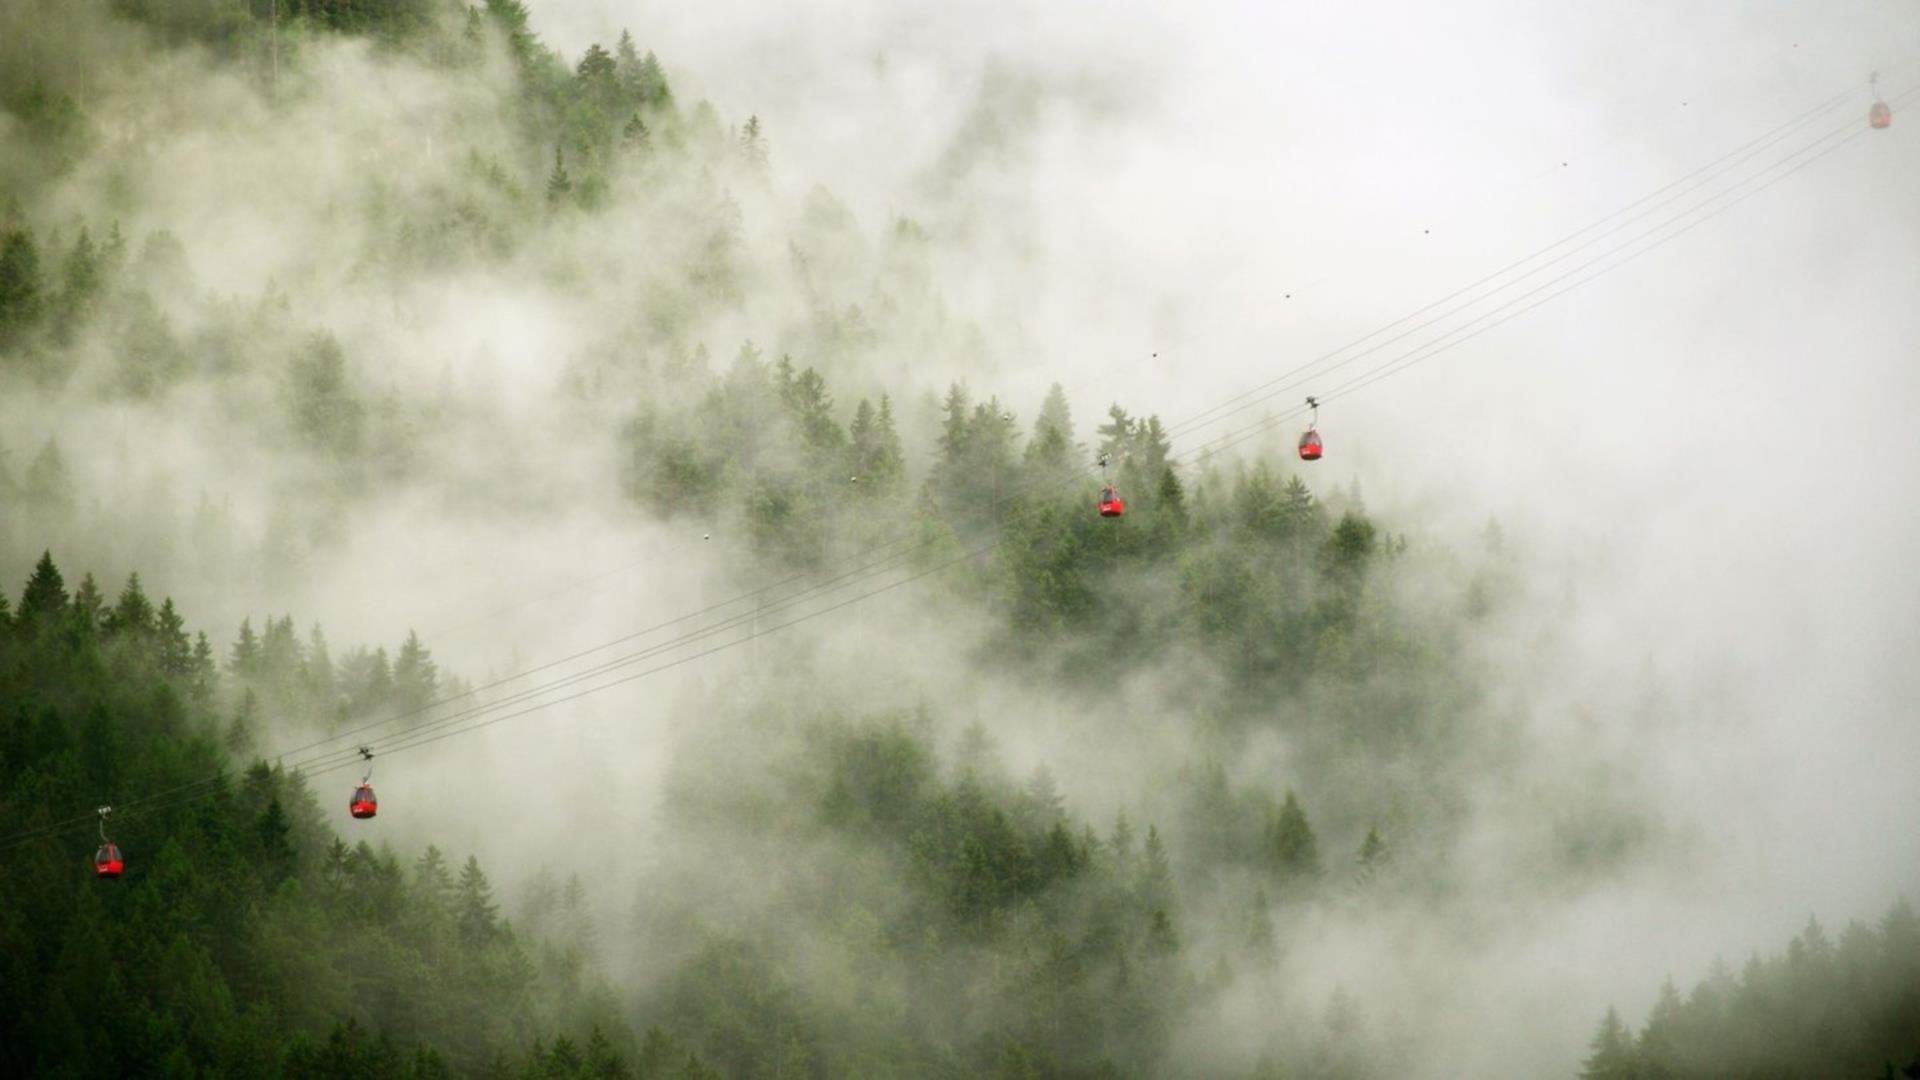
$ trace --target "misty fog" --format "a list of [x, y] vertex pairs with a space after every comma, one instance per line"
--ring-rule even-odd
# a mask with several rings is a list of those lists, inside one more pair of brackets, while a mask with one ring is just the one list
[[[486, 865], [502, 915], [526, 927], [544, 889], [579, 874], [598, 939], [589, 966], [632, 1031], [702, 1023], [700, 941], [751, 942], [799, 1003], [769, 1012], [820, 1075], [925, 1074], [886, 1057], [912, 1035], [952, 1048], [950, 1074], [1091, 1075], [1054, 1032], [1058, 1069], [975, 1053], [1022, 1009], [1000, 965], [1097, 920], [1100, 898], [1060, 889], [1006, 904], [976, 934], [901, 943], [926, 901], [909, 866], [924, 846], [837, 802], [874, 761], [912, 760], [931, 807], [979, 793], [1016, 818], [1054, 784], [1068, 833], [1165, 837], [1177, 949], [1157, 972], [1168, 1030], [1141, 1043], [1100, 1043], [1120, 1075], [1574, 1076], [1613, 1007], [1636, 1031], [1669, 979], [1684, 993], [1715, 970], [1776, 952], [1811, 918], [1871, 924], [1920, 887], [1920, 8], [1862, 1], [1702, 6], [527, 1], [523, 51], [499, 8], [433, 0], [370, 5], [390, 22], [340, 27], [332, 5], [284, 0], [0, 0], [0, 232], [31, 235], [44, 284], [30, 321], [0, 295], [0, 582], [16, 598], [46, 551], [74, 588], [90, 572], [110, 603], [137, 572], [155, 603], [170, 596], [225, 673], [203, 708], [224, 721], [257, 689], [262, 709], [234, 773], [329, 738], [374, 749], [380, 815], [352, 823], [335, 806], [352, 769], [308, 783], [343, 839], [389, 846], [409, 867], [427, 845]], [[457, 709], [579, 673], [585, 681], [504, 706], [496, 724], [410, 746], [420, 717], [251, 683], [228, 657], [243, 620], [319, 628], [342, 670], [418, 633], [447, 690], [479, 689]], [[1805, 124], [1709, 187], [1492, 299], [1399, 342], [1364, 337], [1694, 173], [1827, 101]], [[1297, 794], [1317, 837], [1323, 883], [1269, 881], [1196, 806], [1237, 806], [1266, 821]], [[1297, 587], [1353, 623], [1332, 642], [1277, 631], [1235, 642], [1212, 628], [1233, 595]], [[1309, 487], [1326, 547], [1270, 558], [1235, 516], [1263, 483]], [[628, 31], [671, 95], [617, 77], [641, 101], [603, 132], [582, 63]], [[1637, 234], [1645, 253], [1453, 346], [1442, 335]], [[894, 479], [862, 454], [856, 406], [887, 404], [902, 452]], [[952, 417], [1005, 433], [1008, 475], [967, 470]], [[1134, 510], [1117, 523], [1093, 516], [1103, 437]], [[1038, 589], [1070, 578], [1093, 599], [1079, 616], [1027, 606]], [[1057, 384], [1073, 427], [1057, 464], [1039, 447]], [[1337, 547], [1351, 522], [1381, 554], [1350, 574]], [[1895, 106], [1891, 130], [1865, 132], [1870, 72]], [[74, 287], [71, 254], [84, 229], [104, 286]], [[1326, 460], [1293, 453], [1314, 393]], [[74, 792], [45, 821], [147, 791]], [[1276, 662], [1305, 648], [1312, 668], [1276, 693]], [[660, 646], [595, 687], [588, 665]], [[1270, 952], [1248, 945], [1249, 904], [1272, 921]], [[834, 1044], [880, 1047], [871, 1059], [835, 1057]], [[1106, 437], [1110, 406], [1140, 429]], [[1404, 370], [1333, 393], [1404, 356]], [[1362, 863], [1376, 830], [1391, 864]], [[781, 1068], [720, 1060], [722, 1075]]]

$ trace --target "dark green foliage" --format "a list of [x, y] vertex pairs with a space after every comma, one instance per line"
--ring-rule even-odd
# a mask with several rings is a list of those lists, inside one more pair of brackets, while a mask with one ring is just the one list
[[19, 621], [23, 627], [45, 628], [51, 625], [65, 613], [69, 598], [66, 592], [62, 575], [55, 565], [49, 551], [43, 553], [22, 593], [19, 604]]
[[295, 355], [290, 368], [289, 403], [294, 429], [315, 449], [338, 455], [350, 454], [360, 449], [365, 429], [366, 408], [352, 382], [341, 346], [331, 334], [314, 334]]
[[27, 332], [37, 324], [43, 305], [43, 288], [38, 250], [31, 231], [24, 228], [8, 228], [0, 239], [0, 350], [17, 347]]
[[[142, 1075], [152, 1074], [448, 1076], [476, 1071], [497, 1054], [520, 1055], [543, 1014], [575, 1024], [600, 986], [584, 971], [570, 982], [578, 1007], [536, 1015], [531, 1003], [538, 976], [515, 934], [499, 919], [485, 872], [471, 856], [455, 882], [438, 850], [429, 849], [409, 875], [393, 850], [340, 842], [304, 779], [258, 761], [234, 777], [228, 751], [267, 713], [280, 720], [303, 707], [308, 684], [296, 677], [308, 659], [286, 617], [268, 619], [260, 635], [248, 620], [233, 651], [232, 686], [219, 687], [206, 637], [190, 648], [184, 621], [169, 598], [155, 608], [136, 573], [111, 608], [86, 584], [71, 597], [50, 554], [41, 559], [22, 596], [29, 632], [0, 631], [0, 811], [19, 830], [46, 825], [95, 805], [191, 785], [196, 797], [139, 805], [113, 819], [113, 835], [128, 859], [125, 879], [108, 884], [91, 879], [92, 825], [54, 831], [0, 851], [0, 1005], [0, 1070], [7, 1074]], [[614, 1038], [601, 1036], [579, 1044], [558, 1037], [534, 1055], [557, 1075], [629, 1076]], [[576, 951], [593, 947], [578, 887], [568, 890], [566, 938]], [[401, 650], [418, 685], [431, 684], [433, 665], [415, 637]], [[226, 692], [236, 690], [232, 725], [212, 710]]]
[[[682, 941], [688, 927], [703, 924], [694, 895], [663, 894], [647, 920], [652, 950], [685, 958], [658, 1004], [688, 1038], [701, 1030], [700, 1054], [737, 1075], [775, 1075], [803, 1060], [824, 1075], [990, 1073], [1011, 1039], [1041, 1075], [1099, 1073], [1106, 1061], [1125, 1060], [1142, 1075], [1155, 1073], [1183, 997], [1183, 939], [1171, 846], [1149, 825], [1142, 851], [1124, 824], [1113, 855], [1079, 841], [1085, 824], [1075, 820], [1044, 769], [1023, 786], [1009, 782], [984, 739], [965, 738], [944, 769], [916, 716], [861, 720], [820, 719], [809, 723], [798, 747], [767, 749], [770, 761], [787, 762], [768, 774], [729, 756], [688, 768], [726, 767], [732, 784], [676, 783], [668, 814], [677, 829], [700, 828], [720, 850], [759, 843], [814, 851], [827, 865], [769, 879], [773, 892], [754, 901], [777, 912], [769, 926], [809, 919], [813, 934], [757, 933], [739, 923], [702, 934], [696, 948]], [[795, 983], [792, 969], [806, 963], [811, 935], [824, 935], [859, 975], [858, 992], [847, 995]], [[766, 817], [758, 808], [769, 804], [817, 810]], [[834, 843], [814, 844], [824, 829]]]
[[1684, 998], [1669, 981], [1662, 988], [1637, 1039], [1609, 1008], [1593, 1039], [1582, 1076], [1681, 1080], [1722, 1076], [1771, 1077], [1914, 1075], [1901, 1071], [1920, 1064], [1920, 915], [1902, 898], [1875, 927], [1853, 922], [1834, 942], [1813, 919], [1789, 944], [1785, 955], [1764, 959], [1754, 956], [1737, 979], [1721, 963]]
[[1268, 828], [1266, 845], [1271, 872], [1283, 883], [1298, 884], [1317, 877], [1321, 868], [1316, 837], [1293, 791], [1288, 791], [1283, 804]]

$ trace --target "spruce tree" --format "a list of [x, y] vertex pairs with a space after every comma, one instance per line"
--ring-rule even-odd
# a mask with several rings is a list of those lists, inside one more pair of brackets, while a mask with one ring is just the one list
[[438, 690], [437, 666], [432, 659], [430, 651], [422, 644], [414, 631], [409, 630], [408, 637], [399, 649], [393, 668], [393, 679], [396, 705], [404, 711], [420, 710], [433, 700]]
[[17, 342], [38, 319], [42, 306], [42, 298], [38, 250], [30, 230], [23, 228], [12, 228], [0, 240], [0, 348]]
[[1062, 386], [1057, 382], [1052, 384], [1042, 404], [1024, 453], [1025, 462], [1049, 475], [1063, 471], [1074, 464], [1076, 458], [1070, 409]]
[[171, 678], [185, 678], [191, 674], [193, 662], [192, 644], [185, 630], [185, 625], [171, 598], [167, 597], [163, 601], [156, 618], [156, 631], [158, 643], [158, 659], [160, 670]]
[[1371, 826], [1356, 855], [1356, 859], [1362, 878], [1371, 878], [1387, 860], [1389, 852], [1386, 845], [1379, 836], [1376, 828]]
[[109, 625], [116, 633], [127, 634], [144, 637], [152, 634], [157, 626], [155, 612], [140, 583], [139, 576], [136, 571], [130, 575], [109, 620]]
[[475, 857], [470, 855], [459, 876], [453, 907], [455, 928], [461, 942], [471, 948], [491, 944], [500, 932], [495, 905], [487, 878]]
[[89, 637], [109, 626], [110, 621], [103, 594], [98, 587], [92, 574], [88, 572], [84, 574], [79, 588], [75, 590], [70, 600], [68, 614], [68, 622]]
[[1590, 1044], [1590, 1053], [1583, 1065], [1581, 1080], [1635, 1080], [1637, 1074], [1632, 1036], [1622, 1022], [1616, 1010], [1610, 1006]]
[[1285, 881], [1293, 882], [1312, 878], [1318, 875], [1320, 868], [1316, 837], [1293, 791], [1288, 790], [1282, 807], [1269, 828], [1268, 840], [1269, 866]]
[[261, 647], [259, 639], [251, 625], [250, 617], [244, 617], [235, 642], [230, 651], [227, 670], [237, 678], [249, 679], [258, 677], [261, 672]]
[[546, 185], [546, 197], [549, 207], [557, 207], [569, 197], [573, 187], [572, 180], [565, 167], [564, 162], [563, 149], [559, 146], [555, 146], [554, 165], [548, 177]]
[[22, 593], [19, 609], [19, 620], [22, 625], [50, 625], [66, 612], [69, 600], [62, 576], [51, 559], [50, 551], [46, 551], [37, 563]]

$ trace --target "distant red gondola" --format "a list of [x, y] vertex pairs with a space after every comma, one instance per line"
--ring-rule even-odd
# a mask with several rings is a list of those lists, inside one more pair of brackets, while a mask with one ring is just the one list
[[95, 877], [107, 879], [116, 879], [122, 876], [124, 866], [122, 854], [116, 845], [109, 842], [98, 848], [94, 862]]
[[1309, 396], [1306, 400], [1312, 411], [1309, 427], [1301, 436], [1298, 445], [1300, 459], [1307, 461], [1315, 461], [1321, 459], [1323, 452], [1322, 441], [1316, 430], [1317, 418], [1317, 399]]
[[1104, 517], [1121, 517], [1125, 511], [1125, 503], [1118, 495], [1116, 489], [1113, 485], [1105, 485], [1102, 490], [1099, 502], [1099, 514]]
[[361, 782], [356, 786], [349, 800], [349, 812], [354, 819], [369, 819], [377, 815], [377, 801], [371, 782], [373, 751], [368, 747], [362, 746], [357, 749], [367, 766]]
[[108, 837], [105, 830], [105, 823], [112, 810], [111, 806], [104, 805], [97, 808], [101, 845], [96, 853], [94, 864], [95, 878], [106, 879], [117, 879], [122, 875], [124, 867], [123, 857], [119, 848]]
[[1870, 107], [1869, 116], [1870, 126], [1874, 129], [1885, 129], [1890, 127], [1892, 118], [1890, 106], [1886, 103], [1877, 101]]

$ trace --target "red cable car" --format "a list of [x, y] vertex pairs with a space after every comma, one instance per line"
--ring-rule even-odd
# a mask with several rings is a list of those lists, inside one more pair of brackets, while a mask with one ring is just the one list
[[104, 879], [116, 879], [122, 876], [124, 866], [121, 852], [115, 844], [109, 842], [102, 845], [98, 850], [95, 857], [94, 866], [96, 877]]
[[1300, 438], [1298, 445], [1298, 452], [1301, 459], [1307, 461], [1317, 461], [1322, 457], [1323, 451], [1322, 441], [1316, 430], [1317, 416], [1317, 399], [1309, 396], [1305, 401], [1313, 409], [1309, 427]]
[[1103, 517], [1113, 518], [1123, 516], [1125, 509], [1125, 503], [1118, 495], [1116, 489], [1113, 485], [1109, 484], [1103, 487], [1099, 502], [1099, 514]]
[[1870, 107], [1869, 116], [1870, 127], [1874, 129], [1885, 129], [1890, 127], [1892, 116], [1890, 107], [1886, 102], [1877, 101]]
[[367, 783], [362, 783], [355, 788], [350, 799], [349, 808], [352, 817], [358, 819], [374, 818], [377, 812], [377, 802], [373, 788]]

